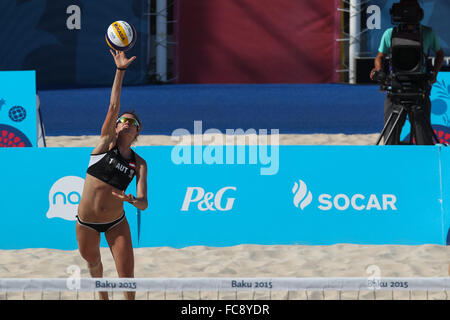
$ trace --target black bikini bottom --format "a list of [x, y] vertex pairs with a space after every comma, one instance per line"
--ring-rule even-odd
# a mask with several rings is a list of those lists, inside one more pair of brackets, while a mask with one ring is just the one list
[[122, 216], [116, 220], [106, 223], [97, 223], [85, 222], [81, 221], [81, 220], [77, 214], [76, 216], [77, 220], [79, 224], [90, 228], [100, 233], [103, 232], [107, 232], [120, 223], [125, 219], [125, 211]]

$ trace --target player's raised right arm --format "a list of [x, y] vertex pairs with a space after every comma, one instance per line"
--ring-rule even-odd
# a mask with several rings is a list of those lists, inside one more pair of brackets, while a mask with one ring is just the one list
[[102, 127], [101, 134], [101, 138], [108, 138], [112, 140], [116, 135], [115, 128], [116, 122], [120, 109], [120, 99], [124, 75], [126, 69], [136, 58], [134, 55], [131, 59], [127, 59], [123, 51], [117, 51], [109, 50], [114, 58], [115, 62], [117, 68], [111, 92], [110, 103], [106, 117]]

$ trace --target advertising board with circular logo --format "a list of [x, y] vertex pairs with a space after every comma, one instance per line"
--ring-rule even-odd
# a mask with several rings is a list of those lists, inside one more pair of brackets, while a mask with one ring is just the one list
[[32, 147], [32, 145], [30, 141], [24, 133], [16, 128], [5, 124], [0, 124], [0, 147]]

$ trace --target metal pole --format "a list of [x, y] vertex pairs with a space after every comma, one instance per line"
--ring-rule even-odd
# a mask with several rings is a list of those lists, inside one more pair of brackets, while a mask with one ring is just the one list
[[156, 63], [156, 72], [159, 76], [161, 82], [167, 82], [167, 0], [156, 0]]
[[356, 83], [356, 57], [358, 57], [360, 52], [360, 48], [361, 20], [360, 12], [361, 8], [361, 4], [360, 0], [350, 0], [350, 16], [349, 31], [350, 35], [349, 48], [349, 81], [352, 85]]

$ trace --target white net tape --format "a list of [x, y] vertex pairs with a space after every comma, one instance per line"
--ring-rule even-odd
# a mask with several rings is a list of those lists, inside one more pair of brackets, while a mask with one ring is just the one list
[[19, 299], [63, 300], [98, 299], [98, 292], [108, 292], [110, 299], [123, 299], [123, 292], [136, 291], [136, 299], [193, 300], [253, 300], [257, 299], [272, 300], [319, 300], [332, 299], [336, 300], [383, 299], [393, 299], [448, 300], [450, 292], [450, 278], [278, 278], [97, 278], [86, 278], [70, 277], [68, 278], [36, 278], [32, 279], [18, 278], [0, 278], [0, 300]]
[[67, 291], [79, 292], [94, 291], [174, 291], [329, 291], [408, 291], [450, 291], [450, 277], [444, 278], [313, 278], [128, 278], [36, 278], [32, 279], [16, 278], [0, 278], [0, 292], [17, 292], [50, 291], [62, 292]]

